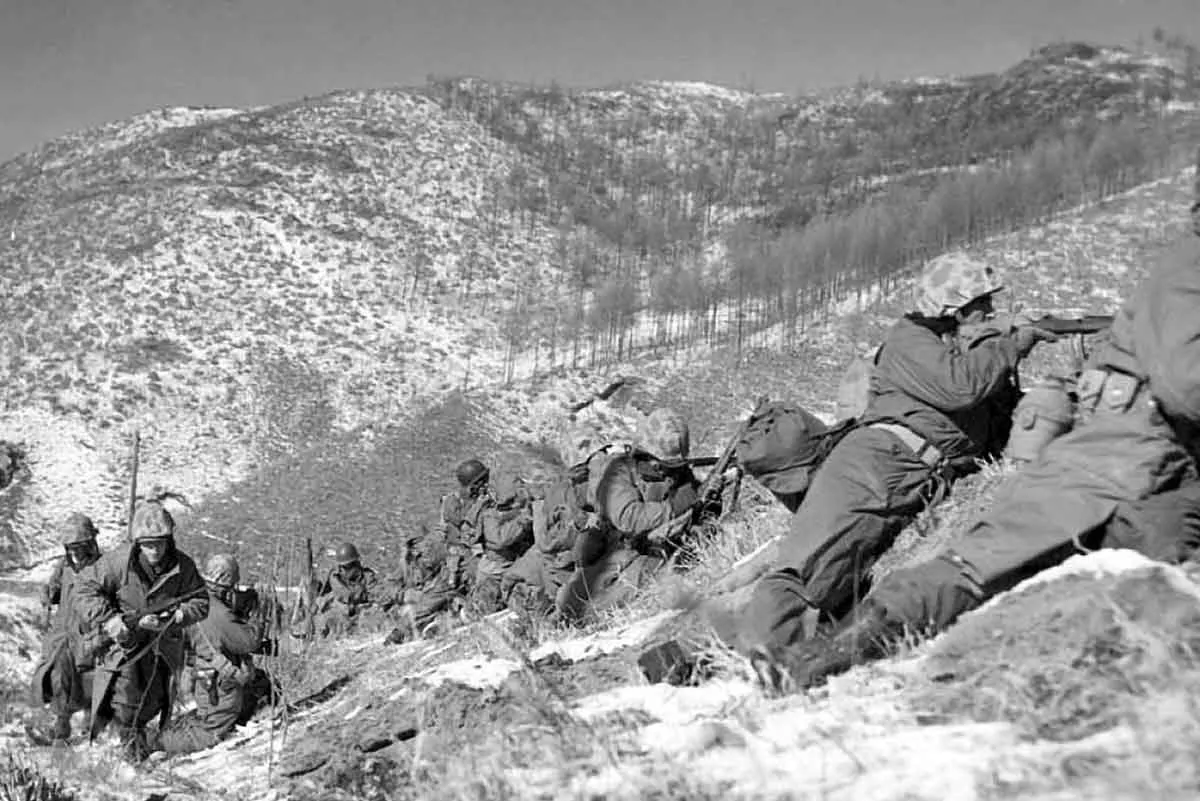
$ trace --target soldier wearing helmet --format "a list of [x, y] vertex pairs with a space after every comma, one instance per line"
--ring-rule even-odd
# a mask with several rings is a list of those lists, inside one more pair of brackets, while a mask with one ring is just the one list
[[805, 690], [859, 662], [891, 654], [906, 629], [937, 632], [1021, 580], [1076, 553], [1102, 547], [1133, 548], [1158, 560], [1179, 561], [1194, 558], [1200, 545], [1200, 490], [1196, 486], [1200, 439], [1200, 237], [1187, 235], [1165, 252], [1114, 317], [1107, 343], [1092, 353], [1079, 379], [1080, 424], [1051, 441], [995, 491], [992, 504], [968, 525], [952, 546], [929, 559], [894, 571], [877, 583], [828, 639], [791, 646], [777, 673], [779, 690]]
[[[170, 721], [172, 678], [182, 669], [184, 652], [183, 628], [204, 619], [210, 606], [205, 584], [193, 560], [175, 545], [175, 520], [159, 500], [147, 500], [137, 506], [132, 523], [132, 542], [105, 554], [79, 577], [76, 598], [78, 609], [97, 638], [96, 672], [92, 702], [92, 738], [110, 722], [115, 722], [128, 756], [136, 760], [147, 755], [146, 726], [157, 715], [161, 729]], [[162, 603], [172, 610], [152, 615], [144, 610]]]
[[530, 504], [534, 544], [506, 571], [504, 593], [509, 607], [519, 614], [540, 617], [553, 611], [554, 601], [563, 585], [570, 579], [576, 568], [576, 542], [581, 538], [598, 539], [592, 535], [593, 530], [608, 527], [592, 510], [586, 498], [590, 464], [607, 464], [607, 452], [618, 448], [596, 428], [572, 422], [559, 439], [559, 452], [566, 474], [548, 486], [543, 497]]
[[59, 539], [64, 551], [64, 558], [57, 562], [54, 570], [43, 590], [43, 605], [48, 611], [55, 605], [58, 609], [43, 644], [42, 654], [33, 676], [33, 696], [50, 705], [54, 715], [54, 722], [48, 732], [34, 734], [35, 739], [66, 741], [71, 735], [71, 716], [75, 711], [87, 708], [91, 692], [92, 662], [83, 652], [84, 624], [73, 602], [77, 578], [82, 571], [97, 561], [101, 555], [97, 540], [98, 531], [90, 517], [74, 512], [60, 528]]
[[458, 486], [456, 491], [443, 496], [440, 505], [441, 534], [447, 546], [449, 571], [448, 577], [463, 596], [469, 594], [473, 590], [479, 561], [483, 553], [483, 512], [491, 501], [488, 490], [490, 471], [479, 459], [469, 459], [460, 463], [455, 469], [455, 476]]
[[360, 615], [366, 610], [380, 606], [387, 606], [383, 586], [374, 570], [363, 565], [359, 551], [353, 543], [343, 541], [334, 549], [334, 564], [317, 590], [315, 630], [320, 637], [347, 633], [356, 628]]
[[228, 736], [235, 727], [248, 721], [270, 691], [270, 682], [264, 671], [254, 665], [253, 654], [261, 652], [264, 644], [264, 632], [261, 620], [247, 618], [236, 609], [232, 599], [240, 579], [240, 567], [234, 555], [219, 552], [208, 557], [201, 573], [207, 586], [210, 602], [207, 616], [187, 633], [195, 657], [194, 669], [196, 712], [194, 717], [179, 721], [161, 733], [157, 745], [169, 755], [187, 753], [210, 747]]
[[817, 621], [843, 617], [869, 582], [870, 569], [898, 535], [928, 504], [942, 499], [954, 481], [979, 469], [977, 460], [998, 457], [1005, 445], [1020, 392], [1016, 381], [1018, 364], [1038, 342], [1055, 338], [1031, 326], [1004, 326], [994, 323], [993, 296], [1004, 288], [993, 268], [960, 251], [931, 260], [919, 278], [918, 311], [895, 322], [873, 359], [865, 410], [816, 471], [810, 488], [797, 509], [774, 568], [756, 584], [745, 614], [743, 640], [750, 643], [750, 657], [762, 680], [772, 687], [789, 652], [811, 634]]
[[627, 600], [652, 575], [662, 568], [683, 542], [694, 507], [699, 500], [697, 480], [687, 460], [690, 450], [690, 433], [685, 419], [672, 409], [657, 408], [640, 422], [633, 449], [589, 460], [588, 501], [604, 525], [591, 528], [586, 535], [575, 538], [576, 567], [570, 579], [559, 589], [555, 599], [556, 610], [567, 620], [579, 620], [599, 610]]
[[488, 614], [503, 609], [510, 584], [505, 581], [506, 573], [533, 543], [531, 496], [522, 479], [510, 471], [493, 472], [479, 459], [468, 459], [458, 465], [455, 472], [459, 487], [458, 492], [444, 497], [441, 506], [441, 517], [448, 553], [449, 575], [461, 594], [469, 598], [469, 606], [476, 614]]

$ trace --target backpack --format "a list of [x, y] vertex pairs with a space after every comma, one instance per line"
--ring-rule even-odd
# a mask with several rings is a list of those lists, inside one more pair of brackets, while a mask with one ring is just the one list
[[883, 345], [873, 347], [866, 355], [856, 358], [847, 369], [840, 382], [837, 393], [836, 419], [839, 423], [846, 420], [860, 417], [865, 413], [869, 400], [870, 380]]
[[858, 422], [852, 418], [830, 427], [798, 405], [782, 402], [771, 402], [757, 409], [735, 446], [736, 458], [743, 469], [793, 510], [807, 491], [812, 476], [835, 446]]

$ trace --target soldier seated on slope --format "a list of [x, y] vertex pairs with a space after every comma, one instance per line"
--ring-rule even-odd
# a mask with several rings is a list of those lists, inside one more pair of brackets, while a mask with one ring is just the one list
[[394, 594], [389, 594], [373, 569], [363, 566], [357, 546], [346, 542], [339, 545], [335, 552], [335, 564], [317, 590], [314, 605], [314, 632], [321, 637], [349, 633], [359, 627], [362, 620], [369, 612], [385, 612], [395, 604]]
[[234, 603], [241, 570], [236, 559], [230, 554], [214, 554], [206, 561], [202, 574], [207, 587], [210, 603], [207, 617], [187, 632], [189, 643], [195, 656], [193, 674], [196, 684], [196, 709], [194, 715], [177, 720], [159, 735], [158, 747], [169, 755], [183, 754], [211, 747], [229, 735], [235, 727], [249, 721], [262, 702], [270, 696], [271, 682], [266, 673], [255, 665], [251, 655], [261, 652], [266, 644], [263, 622], [248, 617], [255, 605], [255, 595], [247, 603]]
[[57, 604], [58, 609], [43, 643], [41, 658], [33, 674], [32, 689], [35, 703], [49, 703], [54, 714], [54, 723], [48, 732], [29, 731], [32, 739], [59, 742], [66, 742], [71, 734], [71, 716], [76, 711], [90, 708], [93, 665], [92, 655], [84, 646], [84, 634], [88, 630], [73, 604], [77, 576], [85, 568], [96, 562], [102, 556], [97, 541], [97, 529], [89, 517], [75, 512], [64, 524], [60, 538], [64, 551], [64, 558], [58, 561], [50, 578], [43, 589], [43, 605], [48, 611]]
[[591, 457], [604, 451], [611, 443], [591, 427], [574, 427], [565, 434], [559, 450], [562, 463], [567, 469], [566, 474], [548, 487], [543, 498], [531, 504], [534, 543], [505, 574], [505, 594], [509, 608], [518, 614], [541, 617], [555, 614], [555, 600], [560, 590], [570, 579], [576, 568], [576, 542], [602, 523], [587, 499], [589, 463], [598, 468], [604, 459], [599, 458], [592, 462]]
[[426, 536], [419, 537], [407, 552], [404, 588], [397, 624], [385, 641], [389, 644], [396, 644], [419, 638], [429, 633], [440, 618], [460, 612], [465, 601], [459, 592], [454, 573], [457, 568], [450, 563], [448, 548], [438, 536]]
[[700, 499], [698, 493], [699, 484], [687, 460], [689, 449], [689, 433], [686, 421], [677, 413], [666, 408], [656, 410], [641, 421], [635, 448], [621, 452], [595, 454], [588, 461], [589, 484], [588, 493], [589, 506], [596, 512], [596, 524], [575, 541], [576, 567], [569, 581], [560, 589], [554, 602], [559, 613], [565, 620], [580, 620], [591, 614], [630, 599], [677, 552], [687, 536], [694, 509]]

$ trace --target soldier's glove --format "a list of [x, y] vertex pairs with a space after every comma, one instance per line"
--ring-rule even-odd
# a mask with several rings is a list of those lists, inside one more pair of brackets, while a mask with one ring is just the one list
[[101, 627], [105, 635], [113, 641], [122, 644], [128, 640], [131, 634], [120, 615], [115, 615], [103, 623]]
[[141, 617], [137, 623], [137, 628], [154, 632], [160, 631], [168, 625], [168, 621], [164, 620], [156, 615], [147, 614]]
[[1013, 339], [1019, 356], [1023, 358], [1029, 355], [1036, 344], [1040, 342], [1054, 342], [1058, 340], [1058, 336], [1053, 333], [1031, 325], [1024, 325], [1018, 327], [1013, 335]]

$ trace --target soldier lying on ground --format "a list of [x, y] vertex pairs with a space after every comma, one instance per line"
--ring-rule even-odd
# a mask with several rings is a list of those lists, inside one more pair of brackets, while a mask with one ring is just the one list
[[234, 597], [240, 576], [240, 566], [231, 554], [215, 554], [207, 560], [202, 574], [207, 587], [210, 603], [207, 617], [188, 631], [188, 639], [195, 655], [193, 672], [196, 706], [194, 714], [176, 721], [159, 735], [158, 746], [169, 755], [183, 754], [211, 747], [229, 735], [235, 727], [249, 721], [262, 702], [270, 697], [271, 683], [266, 673], [255, 665], [251, 655], [261, 652], [266, 642], [261, 622], [247, 617], [248, 608], [235, 609]]
[[90, 653], [84, 651], [85, 624], [74, 603], [77, 579], [81, 572], [100, 558], [96, 527], [89, 517], [77, 513], [71, 515], [61, 529], [60, 541], [64, 549], [64, 558], [56, 564], [54, 570], [43, 591], [43, 603], [48, 610], [57, 604], [57, 613], [43, 642], [42, 655], [33, 675], [32, 684], [33, 697], [36, 704], [49, 703], [54, 715], [54, 724], [48, 731], [38, 733], [34, 738], [58, 742], [66, 742], [71, 734], [71, 717], [74, 712], [90, 708], [92, 695], [93, 663]]
[[[132, 543], [107, 554], [78, 576], [76, 594], [77, 609], [89, 627], [98, 627], [100, 635], [93, 691], [91, 737], [95, 737], [109, 722], [115, 722], [127, 756], [138, 761], [147, 755], [146, 724], [157, 716], [161, 730], [170, 719], [175, 681], [183, 665], [183, 629], [207, 616], [209, 602], [204, 583], [192, 559], [177, 548], [174, 537], [175, 523], [168, 511], [156, 500], [140, 503], [132, 521]], [[165, 607], [159, 614], [147, 610], [159, 603]]]
[[[1084, 419], [1078, 427], [1049, 443], [1040, 457], [1006, 480], [997, 491], [991, 507], [972, 523], [964, 538], [933, 559], [896, 571], [880, 582], [828, 639], [782, 642], [758, 673], [769, 688], [782, 692], [805, 689], [859, 661], [888, 655], [904, 630], [934, 632], [949, 626], [961, 615], [1018, 582], [1087, 548], [1133, 547], [1157, 558], [1177, 560], [1193, 556], [1200, 537], [1196, 458], [1200, 451], [1200, 237], [1189, 236], [1157, 265], [1115, 318], [1108, 343], [1093, 354], [1080, 380], [1079, 397]], [[1200, 234], [1200, 204], [1192, 207]]]
[[642, 420], [633, 450], [595, 454], [588, 460], [589, 488], [589, 501], [595, 513], [595, 525], [579, 535], [574, 543], [576, 567], [569, 580], [559, 590], [554, 603], [563, 619], [577, 621], [613, 605], [627, 601], [678, 552], [688, 536], [699, 484], [687, 460], [690, 436], [684, 418], [669, 409], [658, 409]]
[[751, 661], [767, 670], [775, 652], [802, 640], [815, 624], [817, 615], [838, 618], [868, 588], [870, 568], [921, 510], [944, 497], [954, 481], [979, 469], [977, 459], [1000, 456], [1010, 429], [1012, 412], [1020, 397], [1016, 381], [1018, 363], [1040, 341], [1054, 337], [1029, 325], [1007, 330], [979, 325], [993, 315], [992, 296], [1002, 289], [991, 268], [955, 252], [934, 260], [922, 274], [922, 309], [899, 320], [889, 332], [876, 358], [865, 413], [834, 447], [814, 475], [811, 486], [792, 519], [790, 532], [780, 547], [778, 563], [756, 584], [744, 616], [745, 640], [752, 643]]

